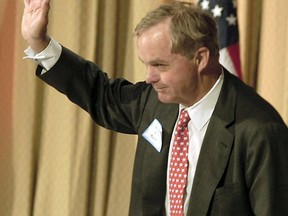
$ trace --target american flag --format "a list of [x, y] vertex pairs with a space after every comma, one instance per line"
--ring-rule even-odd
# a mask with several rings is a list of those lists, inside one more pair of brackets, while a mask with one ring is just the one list
[[210, 11], [214, 17], [217, 23], [218, 27], [219, 34], [220, 56], [220, 62], [226, 69], [240, 78], [242, 78], [240, 59], [239, 41], [239, 37], [237, 15], [237, 0], [198, 0], [198, 4], [202, 9]]

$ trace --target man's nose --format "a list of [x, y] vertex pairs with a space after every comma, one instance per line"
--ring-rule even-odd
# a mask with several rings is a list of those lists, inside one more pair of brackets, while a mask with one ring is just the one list
[[153, 66], [149, 66], [147, 67], [146, 82], [148, 84], [152, 84], [158, 81], [159, 77], [159, 76], [155, 70], [156, 70]]

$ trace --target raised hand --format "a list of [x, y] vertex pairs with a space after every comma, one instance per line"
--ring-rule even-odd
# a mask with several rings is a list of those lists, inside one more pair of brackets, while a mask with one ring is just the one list
[[27, 40], [28, 44], [36, 53], [40, 52], [46, 48], [46, 47], [49, 43], [49, 37], [47, 37], [48, 14], [50, 9], [50, 0], [24, 0], [25, 7], [24, 10], [22, 21], [22, 35], [25, 40]]

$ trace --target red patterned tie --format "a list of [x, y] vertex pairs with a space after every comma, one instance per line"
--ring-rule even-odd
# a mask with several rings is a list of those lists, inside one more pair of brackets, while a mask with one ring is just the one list
[[189, 140], [188, 129], [188, 123], [190, 120], [187, 110], [182, 110], [176, 127], [174, 137], [172, 150], [171, 154], [169, 176], [169, 187], [170, 209], [170, 216], [183, 216], [184, 212], [183, 208], [184, 200], [184, 195], [186, 186], [188, 169], [188, 144]]

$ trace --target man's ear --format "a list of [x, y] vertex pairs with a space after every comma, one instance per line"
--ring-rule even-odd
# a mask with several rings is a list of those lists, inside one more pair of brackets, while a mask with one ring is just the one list
[[200, 72], [204, 70], [208, 64], [209, 61], [210, 53], [209, 49], [205, 47], [200, 47], [196, 52], [196, 54], [194, 58], [196, 66], [198, 67], [198, 72]]

